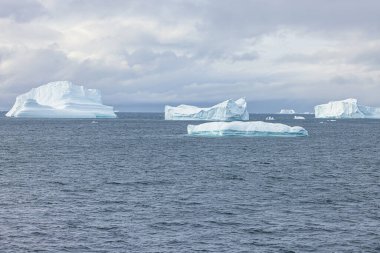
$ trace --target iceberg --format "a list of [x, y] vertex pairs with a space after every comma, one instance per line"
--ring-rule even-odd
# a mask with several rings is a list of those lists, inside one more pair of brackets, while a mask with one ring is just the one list
[[296, 113], [295, 110], [291, 109], [280, 109], [282, 110], [278, 113], [283, 114], [295, 114]]
[[273, 118], [275, 117], [270, 116], [267, 116], [265, 120], [270, 121], [276, 120]]
[[305, 120], [305, 117], [301, 116], [294, 116], [294, 119], [297, 120]]
[[213, 137], [228, 136], [268, 136], [289, 137], [308, 136], [308, 132], [303, 128], [299, 126], [295, 126], [293, 127], [286, 125], [278, 123], [269, 123], [260, 121], [242, 122], [234, 121], [236, 122], [211, 122], [198, 125], [187, 125], [187, 131], [189, 135], [198, 136], [209, 136]]
[[315, 114], [315, 118], [380, 118], [380, 108], [371, 107], [367, 106], [360, 105], [357, 103], [357, 99], [350, 98], [345, 100], [337, 101], [332, 101], [326, 104], [318, 105], [314, 107]]
[[15, 103], [11, 109], [5, 116], [10, 117], [48, 118], [115, 118], [117, 117], [113, 110], [113, 107], [104, 105], [102, 103], [101, 94], [99, 90], [93, 89], [87, 89], [82, 86], [78, 86], [68, 81], [56, 81], [34, 88], [28, 92], [18, 96]]
[[241, 121], [245, 121], [249, 120], [249, 114], [247, 110], [247, 106], [245, 98], [241, 98], [237, 100], [232, 100], [230, 99], [213, 106], [209, 108], [201, 108], [193, 106], [187, 105], [181, 105], [174, 107], [166, 105], [165, 108], [165, 120], [198, 120], [221, 121], [232, 121], [236, 120]]

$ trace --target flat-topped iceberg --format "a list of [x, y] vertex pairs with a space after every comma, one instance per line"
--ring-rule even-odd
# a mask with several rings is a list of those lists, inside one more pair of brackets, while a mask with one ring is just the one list
[[350, 98], [345, 100], [337, 101], [332, 101], [326, 104], [318, 105], [314, 107], [315, 113], [315, 118], [380, 118], [380, 108], [371, 107], [367, 106], [359, 105], [358, 106], [357, 99]]
[[188, 125], [187, 130], [189, 135], [202, 136], [267, 136], [290, 137], [307, 136], [308, 132], [303, 128], [299, 126], [295, 126], [293, 127], [286, 125], [278, 123], [269, 123], [260, 121], [242, 122], [234, 121], [236, 122], [214, 122], [206, 123], [198, 125]]
[[246, 102], [244, 98], [241, 98], [237, 100], [227, 100], [223, 102], [213, 106], [209, 108], [200, 108], [195, 106], [185, 105], [180, 105], [176, 107], [169, 106], [165, 106], [165, 120], [198, 120], [221, 121], [235, 121], [233, 120], [244, 121], [249, 120], [249, 114], [247, 110], [247, 106]]
[[279, 113], [280, 114], [295, 114], [296, 113], [295, 110], [291, 109], [281, 109]]
[[305, 120], [305, 117], [301, 116], [294, 116], [294, 119], [297, 120]]
[[102, 105], [101, 95], [100, 91], [95, 89], [87, 89], [82, 86], [78, 86], [68, 81], [56, 81], [34, 88], [28, 92], [18, 96], [15, 103], [11, 109], [5, 116], [10, 117], [48, 118], [115, 118], [116, 116], [111, 106]]

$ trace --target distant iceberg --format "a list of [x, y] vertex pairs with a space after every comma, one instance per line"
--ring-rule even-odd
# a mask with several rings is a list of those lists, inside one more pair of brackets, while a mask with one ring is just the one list
[[314, 107], [315, 113], [315, 118], [380, 118], [380, 108], [371, 107], [367, 106], [359, 105], [358, 106], [357, 99], [350, 98], [345, 100], [338, 101], [334, 101], [324, 104], [318, 105]]
[[308, 132], [303, 128], [299, 126], [290, 127], [290, 126], [278, 123], [269, 123], [260, 121], [242, 122], [234, 121], [236, 122], [211, 122], [198, 125], [188, 125], [187, 130], [189, 135], [200, 136], [266, 136], [291, 137], [307, 136]]
[[187, 105], [180, 105], [176, 107], [169, 106], [165, 106], [165, 120], [199, 120], [222, 121], [235, 121], [233, 120], [244, 121], [249, 120], [249, 114], [247, 110], [247, 104], [245, 98], [241, 98], [237, 100], [227, 100], [223, 102], [213, 106], [209, 108], [201, 108], [193, 106]]
[[271, 121], [275, 120], [275, 118], [271, 116], [267, 116], [265, 120], [267, 121]]
[[291, 109], [280, 109], [282, 110], [278, 113], [283, 114], [295, 114], [296, 113], [295, 110]]
[[294, 119], [297, 120], [305, 120], [305, 117], [301, 116], [294, 116]]
[[11, 109], [6, 115], [8, 117], [19, 117], [42, 118], [115, 118], [117, 117], [113, 110], [113, 107], [104, 105], [102, 103], [100, 91], [95, 89], [87, 89], [82, 86], [78, 86], [68, 81], [56, 81], [34, 88], [28, 92], [18, 96], [15, 103]]

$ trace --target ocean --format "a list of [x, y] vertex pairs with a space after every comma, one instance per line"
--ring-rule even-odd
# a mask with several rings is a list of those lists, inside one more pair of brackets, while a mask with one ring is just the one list
[[[281, 123], [301, 126], [308, 130], [310, 136], [295, 138], [258, 137], [225, 137], [219, 138], [191, 137], [186, 134], [187, 122], [163, 120], [163, 113], [118, 113], [119, 119], [76, 120], [72, 119], [10, 119], [0, 115], [0, 252], [269, 252], [380, 252], [380, 120], [343, 120], [331, 121], [316, 119], [306, 114], [306, 120], [294, 120], [292, 115], [272, 115]], [[267, 115], [251, 114], [251, 120], [264, 120]]]

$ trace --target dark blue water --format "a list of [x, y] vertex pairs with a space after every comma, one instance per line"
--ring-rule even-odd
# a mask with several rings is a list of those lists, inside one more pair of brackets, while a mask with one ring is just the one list
[[[304, 126], [311, 136], [304, 138], [206, 138], [186, 136], [187, 122], [163, 121], [163, 114], [119, 114], [120, 118], [115, 120], [71, 120], [33, 120], [0, 118], [0, 252], [268, 252], [380, 252], [380, 120], [339, 120], [335, 122], [316, 120], [311, 116], [304, 120], [292, 120], [290, 116], [276, 116], [282, 123]], [[254, 119], [263, 119], [268, 115], [250, 115]]]

